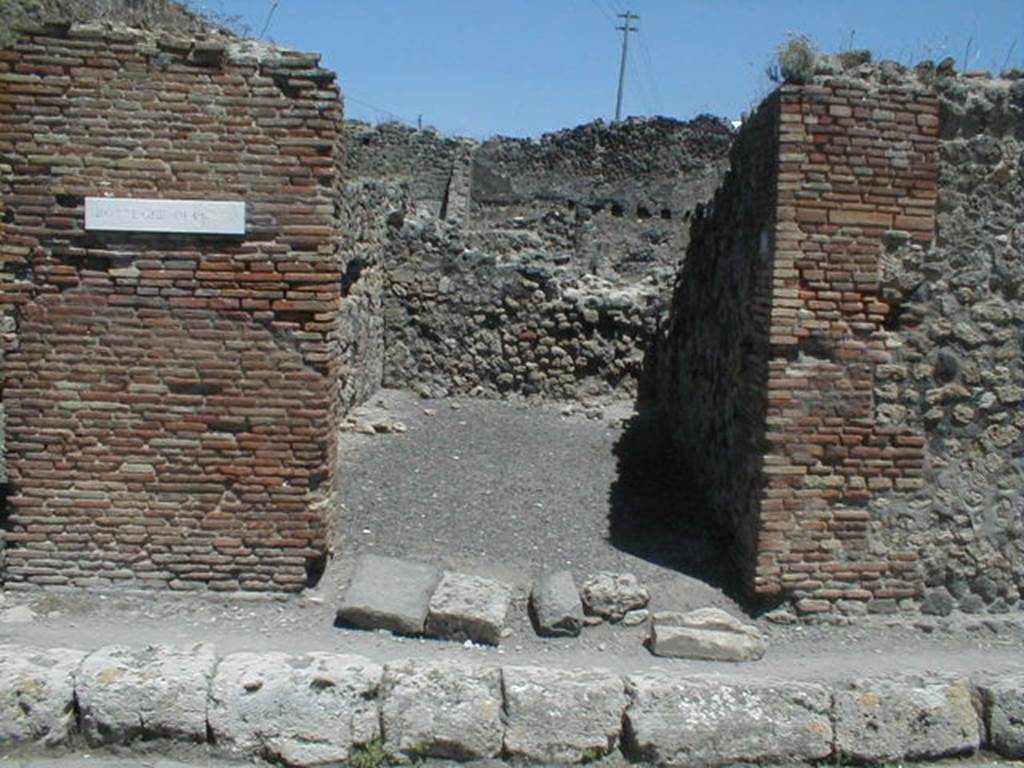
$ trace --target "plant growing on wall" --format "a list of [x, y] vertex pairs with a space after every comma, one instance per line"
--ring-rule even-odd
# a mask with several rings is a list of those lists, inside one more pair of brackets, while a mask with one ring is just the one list
[[802, 84], [809, 83], [813, 76], [818, 54], [816, 47], [809, 37], [801, 33], [790, 33], [786, 42], [777, 48], [778, 74], [772, 79], [782, 79], [785, 83]]

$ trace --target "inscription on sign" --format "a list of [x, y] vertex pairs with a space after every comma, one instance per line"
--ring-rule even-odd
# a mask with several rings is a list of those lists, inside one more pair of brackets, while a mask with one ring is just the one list
[[137, 232], [245, 235], [245, 202], [185, 200], [109, 198], [87, 197], [85, 201], [85, 230]]

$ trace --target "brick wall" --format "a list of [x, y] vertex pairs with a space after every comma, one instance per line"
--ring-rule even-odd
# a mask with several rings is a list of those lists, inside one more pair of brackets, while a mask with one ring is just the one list
[[[175, 588], [298, 590], [326, 548], [334, 482], [340, 287], [336, 238], [341, 107], [332, 74], [317, 67], [317, 58], [221, 39], [160, 39], [129, 30], [51, 26], [25, 33], [15, 48], [0, 51], [0, 197], [3, 201], [3, 306], [17, 328], [8, 345], [4, 386], [10, 490], [5, 574], [7, 584], [129, 584]], [[88, 196], [242, 200], [248, 205], [248, 228], [245, 237], [119, 234], [84, 230], [83, 198]]]
[[709, 516], [730, 538], [742, 587], [764, 602], [791, 601], [801, 613], [971, 609], [998, 612], [1018, 603], [1024, 579], [1024, 503], [1019, 492], [1024, 418], [1015, 405], [1021, 395], [1020, 281], [1024, 230], [1020, 165], [1024, 84], [870, 65], [848, 72], [831, 59], [810, 85], [783, 85], [742, 128], [733, 152], [730, 172], [712, 207], [697, 222], [659, 348], [657, 402], [671, 430], [683, 473], [700, 490]]
[[900, 231], [926, 247], [934, 236], [937, 173], [938, 99], [927, 87], [911, 82], [882, 86], [853, 78], [830, 78], [813, 85], [782, 87], [776, 220], [764, 463], [755, 593], [792, 595], [801, 611], [828, 611], [835, 601], [897, 600], [916, 596], [920, 590], [915, 551], [868, 552], [868, 499], [879, 492], [916, 489], [922, 485], [924, 435], [912, 429], [878, 422], [873, 388], [878, 368], [892, 361], [886, 326], [890, 308], [881, 294], [881, 259], [887, 238]]

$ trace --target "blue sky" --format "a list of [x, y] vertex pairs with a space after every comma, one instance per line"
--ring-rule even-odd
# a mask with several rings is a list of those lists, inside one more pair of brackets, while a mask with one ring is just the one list
[[772, 90], [764, 71], [789, 32], [804, 32], [825, 52], [869, 47], [877, 56], [906, 64], [953, 55], [961, 69], [966, 55], [970, 69], [1024, 68], [1024, 0], [278, 0], [272, 15], [273, 0], [191, 0], [194, 7], [240, 18], [256, 36], [271, 17], [266, 37], [286, 46], [323, 53], [323, 64], [339, 73], [348, 116], [373, 122], [390, 119], [433, 126], [447, 134], [485, 138], [493, 135], [532, 136], [613, 115], [621, 40], [614, 15], [629, 10], [640, 16], [640, 31], [632, 36], [623, 115], [666, 115], [686, 120], [704, 112], [735, 119]]

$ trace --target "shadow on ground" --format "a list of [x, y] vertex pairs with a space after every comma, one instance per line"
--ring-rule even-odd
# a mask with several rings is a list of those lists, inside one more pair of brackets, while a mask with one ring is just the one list
[[609, 490], [608, 540], [615, 548], [660, 566], [675, 570], [721, 590], [732, 599], [743, 605], [742, 591], [730, 565], [728, 538], [706, 520], [700, 492], [677, 465], [667, 431], [661, 428], [655, 409], [643, 409], [630, 420], [614, 449], [617, 465], [617, 476]]

